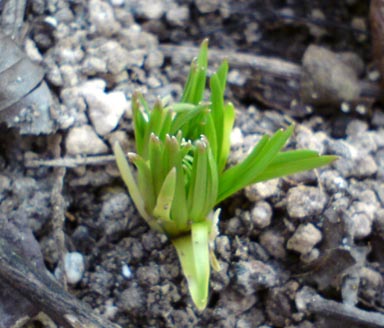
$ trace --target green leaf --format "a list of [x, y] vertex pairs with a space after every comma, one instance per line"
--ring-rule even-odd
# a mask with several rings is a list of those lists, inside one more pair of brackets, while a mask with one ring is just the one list
[[218, 143], [216, 158], [218, 164], [221, 157], [222, 145], [223, 138], [224, 114], [224, 106], [223, 91], [221, 88], [221, 82], [218, 77], [216, 73], [211, 76], [210, 80], [211, 96], [211, 113], [213, 120], [216, 133], [217, 145]]
[[137, 176], [138, 186], [141, 194], [143, 198], [146, 212], [150, 214], [155, 206], [156, 200], [156, 196], [152, 181], [152, 177], [149, 165], [149, 161], [144, 160], [140, 155], [133, 153], [128, 153], [128, 159], [136, 166], [137, 170]]
[[217, 73], [218, 78], [221, 83], [221, 89], [223, 92], [223, 97], [224, 95], [224, 94], [226, 86], [227, 76], [229, 68], [228, 61], [226, 60], [224, 60], [219, 67], [216, 73]]
[[187, 231], [188, 229], [188, 223], [187, 225], [188, 217], [186, 195], [186, 191], [184, 171], [182, 163], [183, 158], [190, 148], [191, 146], [190, 144], [186, 144], [181, 147], [176, 137], [167, 135], [164, 148], [164, 156], [163, 154], [164, 163], [167, 163], [167, 170], [175, 166], [176, 172], [176, 176], [175, 189], [174, 200], [172, 204], [171, 213], [171, 218], [173, 218], [180, 232]]
[[154, 207], [153, 214], [154, 218], [157, 219], [167, 221], [171, 221], [170, 214], [172, 204], [174, 197], [175, 190], [176, 184], [176, 169], [175, 167], [171, 169], [166, 177], [158, 195], [155, 208]]
[[202, 140], [198, 140], [196, 143], [195, 149], [193, 157], [192, 170], [190, 179], [190, 183], [187, 196], [189, 219], [193, 222], [198, 222], [204, 219], [206, 214], [204, 211], [205, 200], [207, 196], [206, 191], [208, 175], [208, 155], [207, 148], [208, 146], [206, 142]]
[[209, 244], [209, 236], [210, 222], [205, 221], [201, 222], [192, 224], [192, 228], [193, 258], [194, 263], [195, 267], [196, 277], [198, 284], [197, 294], [195, 297], [195, 303], [199, 309], [203, 309], [206, 307], [208, 299], [209, 280], [210, 274], [210, 267]]
[[[203, 104], [199, 105], [193, 105], [193, 108], [188, 110], [189, 111], [184, 111], [176, 113], [171, 125], [170, 132], [168, 132], [172, 135], [176, 134], [180, 130], [182, 130], [183, 136], [189, 139], [193, 140], [190, 136], [190, 129], [195, 130], [199, 126], [199, 122], [202, 120], [202, 116], [206, 116], [209, 112], [208, 108], [208, 104]], [[190, 104], [187, 105], [190, 106]]]
[[132, 98], [132, 105], [133, 119], [135, 138], [136, 151], [142, 156], [145, 152], [145, 140], [149, 138], [146, 135], [147, 128], [148, 122], [148, 118], [143, 113], [140, 108], [140, 104], [139, 97], [142, 95], [135, 93]]
[[188, 286], [192, 299], [199, 310], [204, 310], [207, 304], [208, 298], [208, 292], [210, 271], [209, 260], [208, 234], [209, 228], [209, 222], [201, 222], [192, 224], [191, 235], [188, 235], [172, 239], [172, 242], [176, 248], [183, 272], [186, 278], [187, 278]]
[[221, 173], [224, 169], [228, 159], [230, 151], [230, 142], [231, 134], [233, 127], [235, 119], [235, 109], [232, 103], [228, 103], [224, 105], [224, 109], [223, 132], [223, 138], [221, 142], [221, 148], [220, 157], [218, 160], [218, 171]]
[[248, 157], [240, 163], [224, 172], [221, 177], [219, 183], [219, 194], [217, 202], [218, 203], [236, 192], [242, 189], [253, 182], [265, 169], [272, 161], [287, 141], [293, 132], [294, 126], [290, 126], [287, 130], [278, 130], [271, 138], [264, 136]]
[[[205, 197], [204, 212], [207, 216], [211, 212], [216, 202], [217, 197], [218, 193], [219, 183], [219, 177], [216, 162], [211, 150], [208, 140], [206, 140], [207, 148], [207, 167], [208, 167], [206, 183]], [[204, 141], [204, 135], [203, 137]]]
[[123, 180], [127, 187], [130, 195], [139, 213], [146, 221], [152, 228], [158, 231], [163, 232], [162, 228], [160, 227], [146, 211], [144, 201], [132, 173], [131, 167], [126, 159], [125, 155], [119, 144], [116, 142], [113, 148], [116, 160], [116, 162]]
[[208, 59], [208, 41], [207, 39], [202, 42], [199, 53], [198, 58], [192, 61], [190, 70], [181, 100], [181, 102], [190, 103], [197, 105], [203, 98], [204, 91], [206, 82], [206, 75]]
[[163, 151], [162, 150], [163, 146], [160, 140], [156, 135], [152, 133], [150, 137], [148, 148], [149, 148], [148, 152], [149, 164], [151, 172], [152, 178], [152, 182], [155, 193], [155, 195], [158, 195], [164, 179], [167, 172], [165, 171], [164, 164], [161, 157]]
[[[320, 156], [317, 154], [314, 156], [299, 158], [299, 154], [293, 154], [298, 155], [296, 160], [283, 160], [283, 156], [274, 161], [259, 175], [255, 179], [252, 183], [255, 183], [272, 179], [293, 174], [300, 172], [305, 171], [311, 170], [322, 166], [327, 165], [338, 159], [338, 157], [330, 155]], [[284, 153], [280, 154], [284, 156]]]

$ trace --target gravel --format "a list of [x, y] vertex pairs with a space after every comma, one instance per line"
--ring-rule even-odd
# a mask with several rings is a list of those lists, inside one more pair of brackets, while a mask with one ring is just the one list
[[299, 253], [304, 255], [310, 253], [315, 245], [321, 241], [322, 237], [321, 231], [319, 231], [313, 224], [309, 223], [307, 224], [303, 224], [299, 225], [297, 229], [291, 238], [287, 242], [287, 247], [289, 250], [293, 250]]
[[290, 217], [296, 219], [303, 219], [311, 216], [315, 216], [321, 214], [325, 206], [327, 201], [327, 197], [325, 193], [320, 189], [315, 187], [302, 186], [298, 186], [290, 189], [287, 195], [287, 210]]
[[84, 125], [80, 127], [75, 127], [69, 130], [65, 143], [67, 154], [72, 156], [79, 155], [95, 155], [108, 153], [109, 150], [107, 145], [103, 141], [96, 133], [90, 125]]
[[85, 267], [84, 258], [82, 254], [78, 252], [71, 252], [66, 254], [65, 253], [64, 262], [64, 267], [66, 278], [69, 284], [76, 284], [82, 279], [85, 269]]

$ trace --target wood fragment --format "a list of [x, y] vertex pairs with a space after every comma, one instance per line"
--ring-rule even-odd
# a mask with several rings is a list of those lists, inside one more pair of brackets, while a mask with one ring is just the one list
[[3, 5], [1, 17], [1, 21], [2, 31], [7, 35], [11, 37], [11, 39], [18, 41], [22, 38], [22, 31], [24, 24], [24, 18], [27, 0], [6, 0]]
[[[297, 64], [282, 60], [277, 58], [273, 58], [257, 55], [249, 54], [226, 50], [210, 49], [208, 54], [213, 62], [220, 62], [226, 59], [230, 64], [231, 67], [242, 68], [251, 68], [258, 71], [267, 72], [270, 74], [282, 77], [291, 78], [298, 78], [301, 73], [301, 66]], [[160, 50], [167, 56], [172, 57], [176, 57], [180, 60], [187, 62], [190, 62], [192, 57], [197, 56], [199, 49], [198, 47], [180, 46], [164, 44], [160, 46]]]
[[[220, 62], [227, 59], [231, 67], [242, 69], [251, 69], [256, 72], [258, 72], [262, 75], [275, 77], [279, 79], [299, 83], [302, 75], [302, 67], [301, 65], [277, 58], [273, 58], [259, 55], [244, 53], [240, 52], [216, 49], [209, 49], [209, 54], [212, 62]], [[189, 63], [192, 57], [197, 56], [199, 49], [198, 47], [190, 46], [179, 46], [167, 44], [163, 44], [158, 46], [165, 56], [175, 58], [179, 61]], [[374, 98], [376, 99], [381, 97], [381, 92], [378, 84], [361, 80], [360, 85], [361, 92], [360, 95], [361, 98]], [[252, 79], [252, 77], [247, 78]]]
[[62, 288], [49, 274], [39, 270], [26, 259], [23, 258], [13, 251], [13, 246], [3, 238], [0, 238], [0, 280], [18, 291], [26, 298], [38, 306], [57, 323], [66, 328], [121, 328], [120, 326], [112, 323], [105, 319], [98, 316], [86, 305], [62, 289]]
[[57, 158], [48, 160], [34, 159], [27, 159], [24, 164], [26, 168], [50, 167], [59, 167], [74, 168], [85, 165], [104, 165], [109, 164], [115, 162], [115, 158], [114, 155], [103, 155], [101, 156], [77, 157], [76, 158], [70, 157]]
[[[62, 273], [60, 278], [63, 288], [67, 291], [67, 279], [64, 266], [66, 250], [65, 241], [64, 229], [65, 217], [66, 208], [64, 199], [62, 194], [64, 178], [66, 171], [66, 167], [55, 167], [53, 174], [54, 178], [52, 191], [50, 199], [52, 211], [52, 218], [51, 223], [53, 232], [53, 236], [58, 249], [59, 257], [58, 267], [61, 273]], [[61, 135], [57, 134], [52, 137], [51, 144], [52, 150], [55, 158], [59, 158], [61, 154], [61, 143], [62, 139]]]
[[345, 304], [323, 298], [312, 289], [308, 287], [304, 287], [296, 296], [296, 304], [299, 310], [304, 311], [331, 318], [338, 318], [338, 319], [359, 325], [366, 325], [363, 327], [383, 327], [384, 323], [384, 315], [377, 312], [369, 312], [348, 304]]

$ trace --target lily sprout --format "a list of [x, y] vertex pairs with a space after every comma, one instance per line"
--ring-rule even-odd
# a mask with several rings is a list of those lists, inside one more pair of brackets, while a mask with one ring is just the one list
[[214, 254], [213, 243], [216, 236], [220, 210], [215, 208], [219, 203], [250, 184], [316, 168], [330, 163], [335, 160], [336, 156], [320, 156], [316, 151], [306, 150], [281, 151], [294, 130], [293, 125], [270, 136], [264, 135], [247, 157], [237, 165], [227, 168], [226, 166], [230, 150], [230, 135], [235, 121], [235, 110], [233, 104], [224, 101], [224, 95], [228, 68], [228, 64], [225, 60], [209, 78], [210, 96], [209, 100], [203, 100], [206, 87], [208, 58], [208, 43], [206, 39], [202, 44], [197, 58], [192, 61], [188, 78], [180, 102], [169, 105], [159, 100], [151, 108], [140, 93], [135, 93], [132, 98], [133, 119], [135, 138], [136, 153], [129, 153], [127, 158], [118, 143], [113, 146], [118, 167], [132, 199], [139, 213], [151, 228], [167, 235], [175, 247], [185, 276], [192, 299], [198, 309], [203, 310], [207, 304], [209, 293], [210, 265], [216, 270], [220, 269], [219, 263]]

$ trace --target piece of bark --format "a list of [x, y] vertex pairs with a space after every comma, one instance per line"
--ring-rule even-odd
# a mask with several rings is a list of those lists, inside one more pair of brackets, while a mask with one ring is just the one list
[[[238, 97], [254, 98], [270, 107], [285, 110], [289, 109], [291, 114], [298, 116], [306, 115], [311, 112], [309, 105], [300, 99], [300, 84], [302, 76], [302, 66], [279, 58], [273, 58], [254, 54], [232, 51], [216, 49], [209, 49], [209, 54], [210, 62], [218, 63], [225, 59], [228, 61], [231, 68], [237, 68], [246, 72], [247, 84], [239, 87], [233, 86]], [[199, 47], [169, 45], [164, 43], [160, 48], [164, 55], [170, 57], [174, 58], [175, 62], [182, 62], [189, 63], [194, 56], [198, 55]], [[357, 104], [361, 103], [370, 105], [374, 99], [381, 98], [381, 92], [378, 84], [362, 80], [358, 80], [358, 88], [360, 91], [355, 100]]]
[[[9, 245], [9, 248], [1, 249], [1, 252], [7, 254], [12, 250], [28, 260], [30, 266], [37, 268], [44, 268], [44, 263], [40, 248], [38, 243], [34, 237], [31, 230], [28, 225], [26, 220], [21, 217], [16, 221], [9, 222], [7, 217], [0, 215], [0, 240]], [[0, 279], [0, 327], [8, 328], [13, 326], [19, 322], [34, 316], [40, 311], [38, 306], [26, 298], [16, 289], [15, 289], [2, 279]]]
[[383, 80], [384, 72], [384, 0], [371, 0], [370, 7], [370, 20], [372, 40], [372, 44], [373, 56], [376, 63], [378, 69], [381, 75], [381, 84], [384, 88], [384, 78]]
[[331, 300], [324, 299], [312, 289], [308, 287], [304, 287], [301, 291], [296, 294], [295, 300], [297, 308], [301, 311], [312, 313], [322, 317], [326, 317], [332, 319], [337, 319], [342, 322], [344, 327], [350, 327], [353, 325], [360, 327], [383, 327], [384, 323], [384, 315], [377, 312], [370, 312], [357, 308], [357, 307], [341, 303]]
[[46, 272], [39, 270], [26, 259], [23, 258], [14, 251], [12, 246], [5, 238], [0, 238], [0, 279], [6, 286], [11, 287], [33, 303], [52, 318], [57, 323], [61, 325], [65, 328], [118, 328], [121, 327], [108, 321], [94, 314], [90, 308], [62, 289], [62, 287]]

